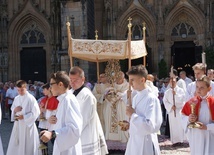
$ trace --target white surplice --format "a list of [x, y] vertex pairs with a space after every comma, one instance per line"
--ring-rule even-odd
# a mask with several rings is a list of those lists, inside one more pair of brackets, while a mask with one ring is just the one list
[[159, 91], [157, 87], [155, 86], [154, 85], [152, 81], [146, 80], [146, 83], [149, 89], [151, 89], [151, 91], [157, 98], [159, 95]]
[[22, 110], [21, 111], [16, 113], [16, 115], [23, 115], [24, 119], [20, 120], [14, 122], [14, 124], [11, 135], [7, 151], [7, 155], [15, 155], [13, 154], [20, 155], [37, 155], [41, 153], [39, 149], [39, 137], [37, 128], [35, 124], [35, 122], [38, 117], [40, 112], [38, 104], [34, 96], [33, 97], [30, 93], [26, 92], [26, 94], [22, 96], [18, 95], [14, 100], [13, 104], [11, 108], [12, 112], [11, 117], [11, 121], [14, 121], [14, 117], [15, 115], [14, 110], [17, 106], [21, 106]]
[[[0, 155], [4, 155], [4, 153], [2, 143], [1, 136], [0, 138]], [[2, 113], [0, 108], [0, 125], [1, 123], [2, 117]], [[1, 130], [1, 126], [0, 128]]]
[[198, 121], [201, 122], [207, 126], [207, 130], [202, 130], [195, 128], [189, 128], [186, 126], [190, 123], [189, 122], [188, 120], [189, 116], [182, 115], [182, 120], [184, 129], [188, 139], [189, 140], [190, 150], [191, 155], [214, 155], [214, 124], [210, 118], [211, 118], [210, 113], [210, 111], [206, 100], [202, 100], [198, 118]]
[[[81, 135], [82, 151], [83, 155], [91, 155], [89, 154], [98, 155], [103, 155], [108, 154], [107, 146], [105, 140], [105, 139], [102, 128], [101, 123], [99, 119], [99, 117], [97, 113], [97, 101], [93, 94], [92, 93], [88, 88], [84, 87], [77, 95], [76, 97], [80, 106], [80, 110], [83, 118], [83, 129]], [[75, 91], [73, 90], [69, 91], [72, 93]]]
[[[170, 129], [170, 139], [173, 144], [176, 143], [180, 142], [183, 143], [185, 139], [186, 140], [183, 128], [182, 129], [181, 111], [181, 110], [185, 103], [185, 93], [183, 89], [177, 86], [174, 89], [174, 90], [176, 93], [176, 95], [174, 95], [176, 109], [174, 113], [174, 110], [172, 110], [172, 106], [174, 105], [173, 100], [172, 88], [170, 88], [164, 93], [164, 97], [163, 99], [164, 105], [168, 113]], [[176, 118], [175, 116], [176, 113]]]
[[192, 82], [193, 82], [190, 78], [186, 77], [184, 78], [186, 79], [182, 79], [185, 81], [186, 85], [186, 87]]
[[125, 143], [128, 141], [128, 132], [126, 131], [122, 131], [118, 125], [118, 122], [121, 121], [126, 120], [128, 119], [125, 113], [126, 111], [126, 104], [124, 101], [123, 97], [128, 95], [126, 94], [129, 87], [129, 85], [127, 81], [126, 80], [121, 84], [114, 84], [114, 88], [109, 88], [107, 89], [111, 89], [112, 93], [113, 91], [115, 95], [111, 95], [107, 98], [106, 99], [106, 104], [104, 108], [104, 112], [105, 130], [105, 136], [106, 140], [112, 140], [120, 142]]
[[108, 83], [104, 83], [106, 84], [100, 83], [102, 84], [95, 84], [94, 88], [92, 92], [93, 94], [97, 100], [97, 109], [98, 115], [100, 119], [100, 120], [103, 130], [105, 129], [104, 121], [104, 117], [103, 112], [105, 102], [104, 98], [105, 99], [104, 97], [106, 92], [105, 93], [106, 88], [108, 88], [110, 84]]
[[185, 81], [183, 79], [179, 79], [177, 82], [177, 86], [183, 89], [186, 94], [187, 89], [186, 91], [186, 87], [187, 88]]
[[[195, 81], [191, 83], [187, 86], [186, 98], [186, 102], [187, 101], [193, 97], [195, 96], [196, 86], [196, 81]], [[214, 83], [212, 80], [211, 83], [211, 88], [212, 88], [209, 92], [210, 95], [213, 96], [214, 96]]]
[[53, 155], [82, 155], [81, 141], [80, 138], [81, 133], [82, 129], [82, 117], [80, 112], [80, 108], [77, 100], [73, 94], [70, 94], [70, 91], [67, 91], [67, 92], [57, 97], [57, 99], [59, 102], [58, 107], [56, 112], [57, 122], [54, 126], [53, 128], [55, 131], [57, 136], [54, 142], [53, 153]]
[[157, 133], [159, 131], [162, 121], [162, 115], [161, 110], [160, 103], [157, 97], [147, 88], [145, 89], [137, 92], [137, 94], [133, 99], [132, 106], [135, 110], [135, 113], [132, 114], [130, 121], [130, 125], [129, 132], [130, 136], [127, 144], [127, 148], [125, 154], [126, 155], [160, 155], [160, 150], [158, 142]]

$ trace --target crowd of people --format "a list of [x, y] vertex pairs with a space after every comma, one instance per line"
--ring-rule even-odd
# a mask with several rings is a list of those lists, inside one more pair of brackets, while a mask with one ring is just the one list
[[[14, 123], [6, 155], [13, 155], [15, 150], [17, 155], [48, 155], [49, 140], [53, 146], [53, 155], [104, 155], [109, 153], [108, 151], [114, 149], [124, 150], [126, 155], [136, 155], [140, 154], [147, 155], [153, 154], [158, 155], [160, 151], [157, 134], [159, 133], [161, 126], [165, 126], [165, 135], [169, 136], [172, 143], [172, 147], [178, 146], [182, 146], [185, 141], [189, 143], [192, 155], [209, 155], [214, 154], [212, 147], [214, 141], [213, 137], [214, 127], [212, 123], [214, 120], [214, 71], [211, 69], [206, 70], [206, 66], [202, 63], [198, 63], [193, 66], [194, 78], [186, 76], [186, 72], [173, 69], [166, 78], [158, 79], [157, 74], [149, 74], [143, 65], [132, 66], [127, 73], [128, 79], [127, 81], [124, 74], [121, 70], [113, 83], [109, 81], [105, 73], [100, 74], [98, 81], [93, 87], [86, 82], [84, 72], [81, 68], [76, 66], [71, 68], [68, 74], [62, 70], [52, 74], [49, 82], [45, 83], [35, 80], [33, 84], [29, 79], [28, 83], [23, 80], [19, 80], [15, 83], [10, 81], [5, 83], [0, 83], [0, 100], [2, 112], [2, 119], [7, 119], [7, 112], [9, 115], [9, 119]], [[0, 142], [0, 151], [3, 151], [1, 147]]]

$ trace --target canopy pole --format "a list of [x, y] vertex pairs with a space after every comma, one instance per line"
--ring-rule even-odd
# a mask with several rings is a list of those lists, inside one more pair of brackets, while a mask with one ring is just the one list
[[[99, 79], [99, 62], [98, 57], [96, 57], [96, 61], [97, 71], [97, 82]], [[95, 30], [95, 40], [98, 40], [98, 32], [99, 31]]]
[[[143, 31], [143, 40], [146, 48], [146, 23], [145, 22], [141, 23], [143, 24], [143, 29], [142, 27]], [[146, 54], [143, 58], [143, 64], [146, 68]]]
[[132, 35], [131, 31], [132, 23], [131, 22], [132, 18], [129, 17], [128, 20], [129, 21], [128, 28], [128, 52], [129, 54], [128, 65], [129, 70], [131, 67], [131, 33]]
[[73, 67], [73, 63], [72, 50], [72, 37], [70, 29], [70, 22], [67, 21], [66, 26], [67, 24], [67, 29], [68, 43], [68, 54], [70, 58], [70, 67]]
[[[128, 19], [129, 23], [128, 24], [128, 50], [129, 54], [128, 65], [129, 70], [131, 67], [131, 36], [132, 32], [131, 34], [132, 23], [131, 22], [132, 18], [130, 16]], [[131, 106], [132, 106], [131, 97], [131, 86], [129, 82], [129, 90], [127, 92], [128, 105]]]
[[97, 82], [99, 79], [99, 63], [98, 58], [96, 58], [96, 62], [97, 70]]

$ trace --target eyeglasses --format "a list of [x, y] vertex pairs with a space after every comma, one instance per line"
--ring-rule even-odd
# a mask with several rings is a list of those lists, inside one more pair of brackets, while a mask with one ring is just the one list
[[55, 85], [53, 84], [57, 84], [57, 82], [53, 82], [49, 84], [51, 85], [49, 86]]

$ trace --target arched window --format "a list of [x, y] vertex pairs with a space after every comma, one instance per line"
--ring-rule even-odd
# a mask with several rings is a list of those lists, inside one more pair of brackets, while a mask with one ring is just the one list
[[178, 36], [187, 35], [185, 36], [195, 35], [195, 31], [193, 27], [186, 23], [180, 23], [177, 25], [172, 29], [171, 36]]
[[[133, 25], [131, 30], [132, 32], [132, 40], [138, 40], [143, 39], [143, 34], [142, 25]], [[127, 39], [128, 35], [128, 28], [125, 35], [125, 39]], [[146, 37], [148, 37], [149, 36], [146, 28]]]
[[33, 24], [32, 23], [31, 29], [26, 31], [26, 33], [25, 31], [23, 35], [22, 35], [20, 43], [23, 44], [42, 44], [46, 43], [45, 37], [44, 37], [43, 33], [39, 31], [37, 27]]
[[134, 26], [132, 32], [133, 30], [132, 34], [133, 32], [133, 38], [136, 39], [142, 39], [142, 28], [138, 25], [136, 25]]

